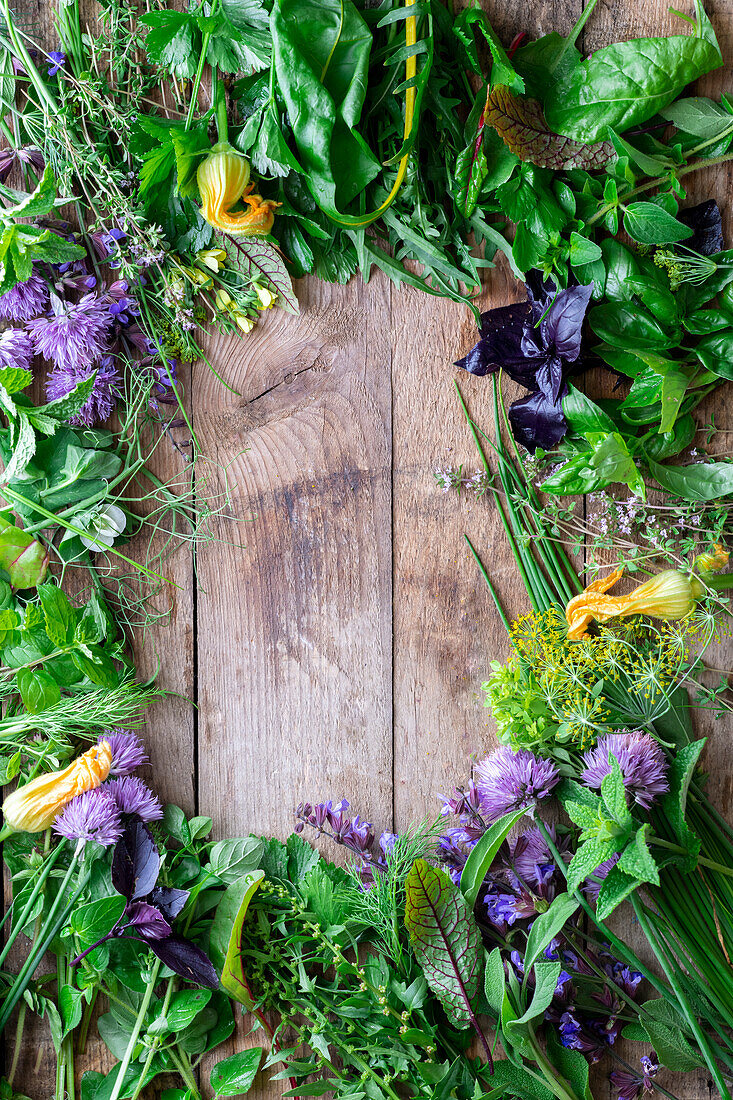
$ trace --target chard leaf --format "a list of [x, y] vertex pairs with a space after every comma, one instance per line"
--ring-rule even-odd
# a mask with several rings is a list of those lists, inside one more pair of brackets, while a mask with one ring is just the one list
[[429, 865], [425, 860], [419, 859], [413, 865], [405, 880], [406, 896], [405, 921], [416, 956], [431, 988], [443, 1005], [451, 1022], [458, 1027], [466, 1027], [470, 1025], [482, 977], [483, 953], [480, 934], [466, 900], [444, 871]]
[[258, 870], [249, 873], [239, 882], [227, 890], [217, 910], [211, 937], [211, 950], [216, 962], [224, 955], [221, 967], [221, 985], [231, 997], [251, 1010], [256, 1002], [245, 975], [241, 951], [242, 930], [251, 900], [265, 877], [264, 871]]
[[224, 234], [215, 233], [215, 238], [226, 250], [232, 266], [249, 277], [263, 277], [266, 285], [271, 286], [278, 296], [278, 306], [289, 313], [295, 314], [299, 313], [299, 305], [292, 286], [292, 282], [280, 252], [268, 241], [252, 237], [244, 237], [234, 238]]
[[495, 129], [509, 149], [523, 161], [530, 161], [539, 166], [559, 171], [579, 168], [590, 171], [601, 169], [611, 161], [616, 159], [616, 153], [611, 142], [587, 144], [554, 134], [546, 123], [541, 104], [537, 100], [514, 94], [509, 87], [498, 85], [490, 89], [487, 97], [485, 111], [485, 122]]

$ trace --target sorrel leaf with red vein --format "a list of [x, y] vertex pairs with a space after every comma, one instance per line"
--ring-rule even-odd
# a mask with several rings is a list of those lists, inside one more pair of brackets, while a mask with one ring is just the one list
[[420, 858], [413, 865], [405, 881], [406, 895], [405, 921], [415, 953], [429, 985], [440, 1000], [451, 1022], [458, 1027], [468, 1027], [474, 1023], [474, 1008], [482, 977], [483, 957], [480, 934], [472, 913], [462, 894], [443, 870], [431, 866]]
[[485, 124], [493, 127], [511, 151], [523, 161], [529, 161], [541, 167], [560, 171], [578, 168], [591, 171], [600, 169], [618, 157], [611, 141], [587, 144], [554, 134], [547, 126], [541, 104], [537, 100], [514, 94], [507, 86], [497, 85], [490, 89], [487, 96], [484, 118]]

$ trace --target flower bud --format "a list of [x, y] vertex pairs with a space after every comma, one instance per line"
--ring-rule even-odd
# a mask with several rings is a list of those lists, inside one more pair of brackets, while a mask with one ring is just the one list
[[[227, 143], [223, 142], [214, 146], [210, 154], [200, 165], [197, 172], [197, 181], [201, 198], [201, 215], [214, 228], [232, 235], [266, 235], [271, 231], [274, 221], [274, 211], [280, 204], [251, 193], [254, 187], [250, 182], [250, 170], [248, 161]], [[248, 210], [231, 213], [231, 209], [240, 199], [248, 206]]]
[[71, 800], [82, 793], [97, 788], [108, 776], [112, 761], [112, 752], [108, 741], [102, 741], [85, 752], [63, 770], [42, 775], [10, 794], [2, 805], [5, 827], [17, 832], [39, 833], [52, 825], [56, 817]]

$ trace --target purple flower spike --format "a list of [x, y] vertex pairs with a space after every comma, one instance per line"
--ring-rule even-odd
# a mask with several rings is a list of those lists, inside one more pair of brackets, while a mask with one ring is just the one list
[[122, 835], [123, 831], [120, 813], [113, 798], [100, 788], [80, 794], [70, 802], [56, 819], [53, 828], [56, 833], [68, 839], [75, 840], [94, 841], [106, 848], [116, 843]]
[[163, 809], [160, 801], [140, 778], [128, 775], [109, 780], [103, 785], [103, 789], [113, 798], [121, 814], [135, 815], [143, 821], [160, 820], [163, 816]]
[[514, 754], [509, 747], [502, 747], [477, 765], [475, 770], [477, 786], [482, 802], [483, 812], [490, 824], [507, 813], [524, 807], [529, 808], [548, 797], [561, 778], [558, 769], [552, 761], [540, 758], [525, 749]]
[[0, 367], [4, 368], [29, 369], [33, 355], [33, 347], [29, 337], [22, 329], [10, 328], [0, 334]]
[[89, 368], [107, 349], [107, 340], [112, 321], [108, 306], [93, 294], [86, 294], [75, 304], [61, 300], [56, 294], [51, 297], [52, 315], [29, 321], [28, 327], [34, 343], [36, 353], [53, 362], [60, 371], [70, 371]]
[[668, 792], [667, 767], [663, 751], [651, 735], [638, 731], [627, 733], [612, 734], [601, 738], [593, 749], [583, 755], [584, 768], [580, 778], [589, 787], [599, 789], [605, 775], [611, 773], [610, 753], [618, 760], [628, 798], [647, 810], [659, 796]]
[[109, 774], [111, 777], [127, 775], [142, 765], [149, 763], [149, 759], [141, 740], [137, 734], [118, 728], [114, 728], [107, 731], [98, 738], [99, 742], [104, 740], [109, 743], [112, 754], [112, 763]]
[[650, 1095], [655, 1091], [654, 1079], [659, 1068], [657, 1057], [653, 1054], [649, 1056], [645, 1055], [640, 1058], [641, 1068], [641, 1075], [629, 1070], [613, 1070], [608, 1077], [611, 1083], [617, 1090], [617, 1100], [637, 1100], [644, 1095]]
[[27, 281], [18, 283], [7, 292], [0, 297], [0, 318], [16, 322], [29, 321], [39, 316], [46, 309], [49, 299], [49, 291], [46, 282], [38, 275], [32, 274]]

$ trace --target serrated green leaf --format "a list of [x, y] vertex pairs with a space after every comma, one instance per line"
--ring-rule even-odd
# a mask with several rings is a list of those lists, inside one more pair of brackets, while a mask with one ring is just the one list
[[591, 838], [578, 848], [568, 868], [567, 877], [567, 891], [571, 894], [575, 892], [579, 886], [598, 866], [617, 852], [618, 846], [613, 840], [605, 839]]
[[626, 846], [619, 859], [617, 866], [619, 870], [641, 881], [649, 882], [655, 885], [659, 886], [659, 874], [657, 866], [646, 840], [646, 835], [650, 828], [650, 824], [644, 824], [637, 831], [632, 841]]
[[619, 825], [623, 828], [628, 828], [632, 822], [632, 816], [629, 810], [627, 800], [623, 777], [618, 760], [611, 752], [609, 758], [611, 766], [611, 771], [603, 777], [601, 787], [601, 797], [609, 816]]

